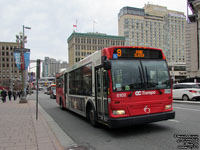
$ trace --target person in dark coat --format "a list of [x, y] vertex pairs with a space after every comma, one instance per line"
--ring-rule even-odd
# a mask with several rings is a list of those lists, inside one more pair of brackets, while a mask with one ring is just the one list
[[18, 93], [19, 99], [21, 96], [22, 92], [20, 91], [18, 91]]
[[17, 94], [15, 90], [14, 89], [13, 94], [14, 102], [16, 100]]
[[12, 93], [13, 92], [9, 89], [8, 93], [9, 101], [11, 101]]
[[3, 103], [7, 102], [6, 101], [6, 99], [7, 93], [5, 89], [3, 89], [1, 93]]

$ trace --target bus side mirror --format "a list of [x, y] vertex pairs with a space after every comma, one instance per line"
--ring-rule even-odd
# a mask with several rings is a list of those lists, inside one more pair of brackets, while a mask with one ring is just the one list
[[111, 65], [110, 61], [104, 61], [104, 62], [103, 66], [105, 70], [107, 70], [111, 69]]

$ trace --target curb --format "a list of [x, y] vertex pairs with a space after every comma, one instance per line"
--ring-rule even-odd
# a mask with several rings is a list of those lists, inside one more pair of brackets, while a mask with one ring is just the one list
[[188, 104], [191, 104], [200, 105], [200, 102], [192, 101], [185, 101], [177, 100], [173, 100], [173, 103]]
[[38, 103], [39, 112], [43, 115], [45, 120], [46, 120], [47, 123], [50, 127], [58, 140], [63, 147], [66, 148], [71, 147], [73, 145], [77, 145], [77, 144], [74, 140], [70, 138], [70, 136], [66, 134], [63, 130], [53, 119]]

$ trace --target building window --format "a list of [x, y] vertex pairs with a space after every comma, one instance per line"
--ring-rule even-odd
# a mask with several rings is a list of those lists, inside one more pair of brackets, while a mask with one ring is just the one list
[[93, 39], [93, 44], [97, 44], [97, 40], [95, 39]]
[[81, 38], [81, 43], [83, 44], [87, 43], [85, 41], [85, 38]]
[[87, 44], [91, 44], [91, 39], [87, 39]]

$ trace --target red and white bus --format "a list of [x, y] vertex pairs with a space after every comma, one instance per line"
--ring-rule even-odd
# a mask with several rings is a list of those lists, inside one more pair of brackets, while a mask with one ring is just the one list
[[68, 68], [63, 72], [57, 76], [57, 89], [60, 88], [60, 90], [56, 90], [57, 94], [56, 101], [62, 108], [66, 108], [87, 118], [94, 127], [99, 123], [103, 123], [111, 128], [114, 128], [131, 125], [147, 123], [171, 119], [175, 118], [175, 113], [172, 106], [172, 86], [167, 64], [166, 59], [161, 49], [142, 47], [120, 46], [101, 49], [77, 63], [73, 66]]

